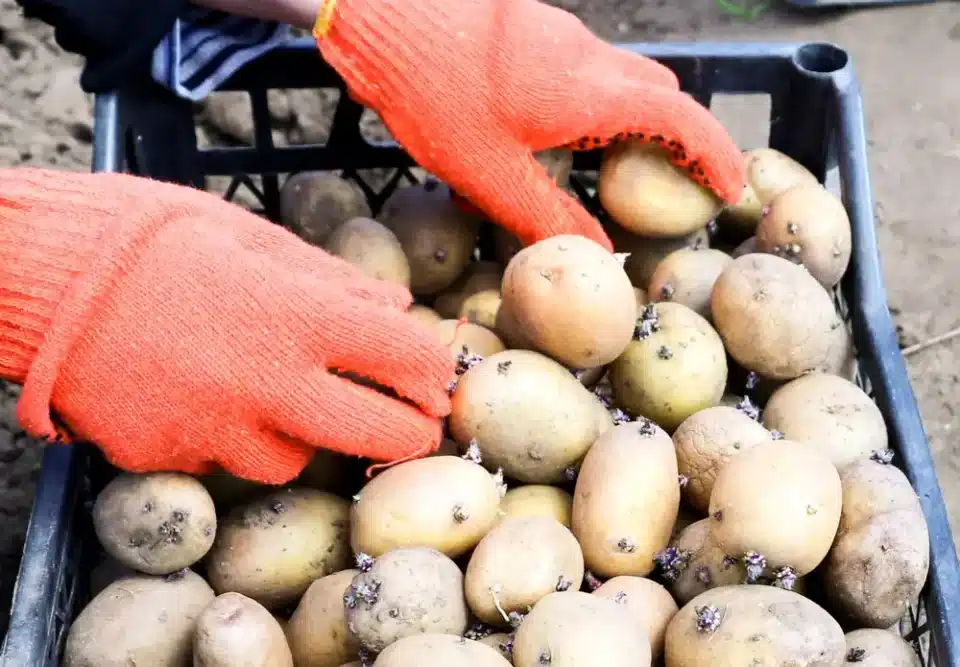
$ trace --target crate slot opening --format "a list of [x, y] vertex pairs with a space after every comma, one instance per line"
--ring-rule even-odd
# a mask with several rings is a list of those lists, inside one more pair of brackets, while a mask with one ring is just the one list
[[768, 146], [771, 108], [772, 103], [770, 94], [726, 94], [716, 93], [712, 96], [710, 110], [725, 127], [739, 147], [744, 151]]

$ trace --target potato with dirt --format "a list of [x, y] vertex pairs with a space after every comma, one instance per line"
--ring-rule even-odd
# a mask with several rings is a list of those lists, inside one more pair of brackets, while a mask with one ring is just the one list
[[788, 439], [818, 448], [840, 470], [855, 461], [886, 450], [888, 446], [888, 434], [883, 415], [873, 400], [855, 384], [839, 376], [823, 373], [810, 373], [791, 381], [774, 391], [764, 407], [763, 422], [766, 427], [781, 433]]
[[530, 484], [515, 487], [508, 490], [504, 496], [500, 507], [501, 521], [508, 518], [532, 516], [541, 516], [553, 518], [569, 529], [572, 509], [572, 495], [561, 488], [549, 485]]
[[296, 667], [338, 667], [357, 655], [360, 648], [359, 643], [347, 628], [346, 614], [343, 600], [348, 588], [360, 570], [350, 569], [325, 576], [312, 582], [300, 600], [286, 627], [286, 636]]
[[289, 176], [280, 191], [280, 218], [282, 223], [303, 239], [315, 246], [322, 247], [336, 228], [348, 220], [358, 217], [370, 217], [372, 213], [363, 190], [354, 182], [339, 177], [329, 172], [305, 171]]
[[477, 359], [493, 355], [506, 349], [502, 340], [492, 331], [482, 326], [468, 322], [463, 322], [453, 319], [439, 321], [432, 327], [437, 333], [441, 341], [449, 347], [454, 359], [465, 364], [475, 363]]
[[98, 539], [105, 551], [123, 565], [146, 574], [165, 575], [190, 567], [201, 559], [211, 549], [217, 530], [216, 511], [213, 500], [202, 484], [191, 476], [179, 473], [158, 472], [149, 474], [120, 473], [109, 482], [97, 496], [92, 513], [93, 525]]
[[433, 295], [451, 286], [464, 271], [472, 259], [480, 219], [475, 215], [464, 211], [455, 203], [447, 186], [434, 180], [428, 180], [424, 184], [399, 189], [387, 200], [378, 218], [398, 239], [408, 260], [411, 272], [410, 289], [416, 295]]
[[513, 645], [513, 666], [518, 667], [601, 665], [605, 667], [649, 667], [651, 660], [650, 640], [637, 626], [630, 614], [613, 600], [577, 591], [554, 592], [541, 599], [525, 617], [516, 632]]
[[105, 588], [84, 608], [69, 627], [63, 655], [62, 667], [128, 667], [132, 665], [147, 667], [190, 667], [193, 641], [198, 618], [215, 597], [213, 590], [200, 576], [188, 569], [166, 577], [138, 574], [118, 580]]
[[503, 272], [503, 268], [496, 262], [482, 260], [469, 263], [459, 278], [448, 288], [436, 295], [433, 304], [434, 309], [446, 319], [457, 319], [465, 301], [472, 296], [484, 292], [494, 290], [499, 294]]
[[745, 368], [767, 378], [779, 380], [793, 379], [805, 373], [828, 367], [847, 334], [828, 292], [803, 268], [785, 259], [772, 255], [756, 253], [742, 256], [732, 261], [716, 281], [711, 298], [711, 309], [714, 325], [730, 355]]
[[656, 302], [670, 301], [687, 306], [708, 320], [711, 320], [710, 299], [714, 283], [732, 259], [729, 255], [719, 250], [707, 248], [696, 249], [684, 248], [668, 255], [659, 263], [649, 283], [648, 291], [652, 300]]
[[689, 416], [701, 410], [718, 404], [724, 392], [727, 381], [727, 357], [720, 337], [707, 320], [686, 306], [676, 303], [667, 302], [648, 304], [638, 320], [634, 339], [610, 366], [609, 377], [615, 405], [633, 415], [647, 417], [669, 432], [673, 431]]
[[709, 511], [711, 539], [729, 556], [743, 559], [748, 575], [748, 583], [753, 583], [763, 576], [773, 574], [787, 589], [796, 577], [808, 574], [824, 560], [836, 535], [841, 515], [842, 492], [839, 474], [828, 458], [808, 445], [781, 439], [758, 443], [732, 457], [718, 472], [710, 498]]
[[771, 586], [738, 585], [715, 588], [700, 595], [689, 602], [673, 617], [666, 631], [665, 652], [665, 667], [741, 667], [745, 665], [762, 665], [772, 667], [838, 667], [844, 663], [846, 648], [843, 630], [831, 616], [814, 602], [794, 592]]
[[344, 222], [333, 231], [324, 244], [324, 250], [358, 267], [364, 274], [374, 278], [398, 284], [409, 288], [411, 269], [397, 236], [378, 221], [365, 217], [356, 217]]
[[623, 268], [634, 286], [646, 290], [658, 265], [667, 255], [682, 249], [710, 248], [709, 235], [705, 227], [683, 236], [675, 238], [655, 238], [633, 235], [614, 225], [603, 226], [611, 239], [617, 252], [629, 253]]
[[[591, 368], [607, 364], [618, 356], [630, 341], [636, 316], [636, 299], [633, 287], [618, 260], [599, 244], [582, 236], [561, 235], [546, 239], [523, 249], [508, 264], [503, 275], [501, 310], [507, 309], [523, 333], [522, 342], [572, 368]], [[507, 338], [506, 343], [514, 347], [516, 342]]]
[[616, 425], [603, 434], [588, 451], [582, 462], [574, 491], [571, 527], [582, 547], [586, 566], [595, 574], [602, 577], [625, 575], [645, 576], [654, 569], [654, 555], [668, 544], [677, 515], [680, 499], [676, 453], [671, 438], [648, 419]]
[[633, 618], [640, 630], [650, 639], [652, 656], [655, 660], [662, 655], [667, 625], [679, 609], [669, 591], [659, 584], [649, 579], [632, 576], [618, 576], [608, 580], [592, 593], [594, 595], [611, 599], [622, 605]]
[[349, 502], [328, 492], [304, 488], [288, 488], [275, 491], [247, 504], [233, 509], [222, 521], [215, 542], [206, 559], [207, 577], [217, 594], [236, 591], [273, 610], [296, 601], [314, 580], [348, 567], [350, 562], [349, 533]]
[[925, 518], [917, 495], [904, 474], [894, 466], [869, 459], [861, 459], [843, 468], [840, 477], [843, 489], [843, 510], [837, 535], [823, 568], [823, 579], [829, 605], [835, 616], [862, 628], [887, 628], [901, 618], [918, 596], [927, 578], [929, 567], [930, 540]]
[[596, 395], [584, 387], [568, 369], [546, 356], [528, 350], [507, 350], [485, 358], [461, 375], [452, 397], [452, 411], [448, 419], [450, 435], [465, 448], [475, 441], [485, 466], [492, 471], [501, 468], [506, 476], [520, 482], [541, 484], [560, 483], [567, 479], [566, 469], [574, 468], [601, 433], [612, 425], [612, 418]]
[[846, 657], [846, 663], [855, 664], [859, 667], [921, 667], [921, 662], [914, 648], [899, 636], [888, 630], [872, 629], [861, 629], [850, 632], [845, 636], [847, 652]]
[[465, 572], [465, 594], [469, 608], [479, 620], [493, 626], [509, 626], [512, 614], [523, 614], [539, 600], [554, 591], [579, 590], [584, 574], [584, 561], [580, 546], [571, 531], [553, 518], [541, 516], [530, 516], [505, 519], [484, 536], [472, 553]]
[[511, 667], [511, 663], [497, 650], [481, 642], [445, 634], [425, 633], [405, 637], [387, 647], [376, 659], [372, 667], [423, 667], [427, 665], [435, 665], [445, 667]]
[[193, 667], [294, 667], [294, 662], [281, 625], [265, 608], [251, 599], [237, 593], [224, 593], [212, 601], [199, 616], [193, 643]]
[[417, 634], [432, 633], [462, 635], [468, 626], [468, 610], [464, 594], [464, 578], [460, 570], [452, 560], [435, 549], [425, 547], [398, 548], [363, 564], [344, 595], [347, 627], [364, 649], [378, 653], [402, 638]]
[[657, 570], [678, 603], [684, 605], [703, 592], [717, 587], [743, 584], [748, 575], [742, 559], [729, 556], [711, 539], [709, 519], [702, 519], [691, 524], [679, 532], [671, 541], [667, 548], [656, 554]]
[[497, 521], [501, 498], [499, 480], [478, 463], [455, 456], [437, 456], [408, 461], [384, 470], [368, 482], [354, 499], [350, 511], [350, 544], [354, 552], [376, 557], [401, 547], [430, 547], [454, 558], [472, 549]]

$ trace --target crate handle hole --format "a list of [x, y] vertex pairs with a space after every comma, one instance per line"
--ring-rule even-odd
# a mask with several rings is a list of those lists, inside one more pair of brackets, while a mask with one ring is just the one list
[[794, 57], [794, 61], [797, 66], [807, 72], [817, 74], [833, 74], [845, 68], [850, 60], [846, 51], [832, 44], [826, 43], [810, 43], [799, 48]]

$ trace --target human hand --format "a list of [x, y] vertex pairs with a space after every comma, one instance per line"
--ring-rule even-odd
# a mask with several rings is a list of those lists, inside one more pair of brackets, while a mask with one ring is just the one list
[[[200, 474], [218, 465], [234, 475], [264, 483], [280, 484], [296, 477], [319, 447], [384, 462], [431, 453], [441, 441], [441, 418], [450, 412], [447, 388], [455, 373], [451, 353], [430, 331], [404, 312], [412, 300], [406, 289], [367, 277], [345, 262], [303, 242], [289, 232], [210, 193], [122, 174], [82, 174], [30, 169], [0, 169], [0, 289], [0, 376], [25, 384], [17, 412], [22, 426], [35, 437], [57, 437], [50, 409], [66, 427], [70, 438], [95, 442], [114, 465], [132, 472], [171, 470]], [[352, 372], [392, 389], [409, 404], [337, 376], [331, 369]]]

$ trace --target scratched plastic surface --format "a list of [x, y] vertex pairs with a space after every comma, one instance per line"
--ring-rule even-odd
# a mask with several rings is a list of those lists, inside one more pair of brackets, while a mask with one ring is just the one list
[[[842, 196], [853, 225], [853, 260], [835, 299], [852, 330], [858, 351], [859, 383], [872, 394], [885, 415], [898, 462], [918, 491], [929, 526], [932, 547], [930, 574], [919, 605], [901, 623], [902, 634], [915, 646], [925, 667], [960, 666], [960, 574], [955, 549], [923, 426], [888, 310], [877, 249], [860, 92], [852, 64], [844, 51], [830, 44], [659, 44], [623, 45], [656, 58], [676, 71], [684, 89], [708, 106], [713, 94], [769, 94], [771, 100], [769, 144], [797, 159]], [[409, 158], [396, 145], [367, 143], [358, 128], [362, 109], [342, 94], [327, 144], [274, 147], [268, 122], [267, 88], [343, 88], [340, 79], [318, 56], [312, 44], [304, 42], [277, 51], [241, 71], [222, 89], [248, 91], [255, 123], [256, 147], [197, 149], [192, 108], [150, 83], [140, 82], [96, 100], [94, 170], [124, 170], [201, 186], [205, 175], [233, 176], [227, 198], [246, 188], [261, 205], [264, 214], [276, 220], [282, 178], [301, 170], [336, 170], [361, 184], [375, 212], [401, 180], [414, 181]], [[89, 517], [93, 495], [109, 472], [86, 447], [51, 447], [46, 450], [15, 593], [9, 630], [0, 653], [0, 667], [57, 667], [69, 624], [87, 599], [89, 564], [97, 548]], [[602, 216], [592, 187], [599, 154], [578, 153], [571, 184], [589, 209]], [[376, 182], [366, 180], [358, 171], [377, 169]]]

